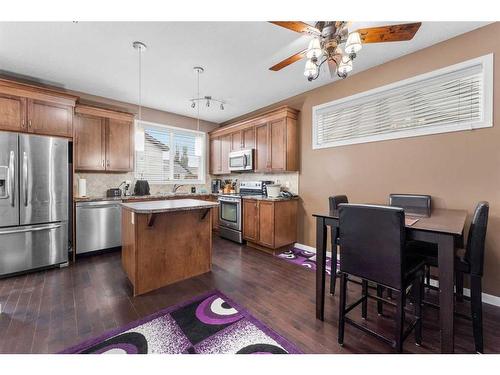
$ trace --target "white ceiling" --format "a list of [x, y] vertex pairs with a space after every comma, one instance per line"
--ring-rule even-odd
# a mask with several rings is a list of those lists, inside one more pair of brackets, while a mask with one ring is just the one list
[[[143, 106], [195, 117], [197, 112], [190, 107], [189, 99], [195, 95], [196, 77], [192, 70], [193, 66], [203, 66], [205, 71], [200, 80], [201, 94], [223, 99], [227, 104], [223, 112], [216, 106], [201, 109], [200, 115], [202, 119], [219, 123], [311, 89], [331, 82], [329, 75], [324, 72], [317, 81], [309, 82], [303, 75], [304, 62], [298, 62], [278, 72], [268, 71], [269, 67], [306, 47], [310, 37], [264, 22], [81, 22], [77, 23], [65, 22], [26, 23], [0, 22], [0, 70], [33, 77], [70, 89], [132, 103], [138, 103], [138, 55], [131, 45], [134, 40], [141, 40], [149, 46], [143, 57]], [[354, 63], [353, 74], [485, 25], [487, 22], [424, 22], [412, 41], [364, 45]], [[362, 27], [390, 24], [395, 22], [365, 22], [352, 24], [350, 31]]]

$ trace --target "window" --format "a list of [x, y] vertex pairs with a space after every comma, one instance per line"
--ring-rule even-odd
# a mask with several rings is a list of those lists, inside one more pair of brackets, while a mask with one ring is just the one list
[[491, 54], [425, 74], [321, 105], [313, 107], [313, 149], [432, 134], [480, 128], [493, 126], [492, 119], [493, 89], [493, 55]]
[[198, 183], [205, 184], [205, 144], [206, 140], [205, 133], [167, 126], [160, 125], [142, 121], [136, 121], [136, 166], [135, 170], [136, 178], [146, 179], [153, 184], [184, 183], [194, 184]]

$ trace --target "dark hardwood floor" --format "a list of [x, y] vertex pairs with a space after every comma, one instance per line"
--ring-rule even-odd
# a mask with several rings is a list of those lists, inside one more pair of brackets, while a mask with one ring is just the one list
[[[378, 340], [346, 325], [345, 344], [342, 348], [337, 343], [338, 297], [326, 296], [326, 321], [322, 322], [315, 319], [314, 272], [245, 246], [240, 246], [231, 242], [214, 237], [213, 269], [211, 273], [187, 280], [135, 298], [131, 297], [131, 288], [122, 269], [119, 252], [115, 252], [80, 258], [67, 268], [49, 270], [0, 280], [0, 301], [3, 311], [0, 315], [0, 353], [53, 353], [152, 313], [160, 309], [183, 301], [209, 290], [218, 289], [244, 306], [256, 317], [300, 347], [305, 353], [391, 353], [392, 349]], [[411, 335], [404, 344], [404, 351], [408, 353], [438, 353], [439, 346], [438, 311], [426, 307], [424, 317], [423, 345], [417, 348]], [[500, 352], [500, 308], [484, 304], [485, 353]], [[455, 350], [459, 353], [474, 353], [471, 323], [457, 317], [455, 337]], [[388, 335], [392, 335], [393, 322], [390, 316], [393, 307], [387, 306], [383, 317], [377, 316], [375, 302], [370, 302], [366, 324]], [[353, 297], [361, 292], [359, 286], [351, 283], [349, 290]], [[360, 308], [350, 314], [360, 319]]]

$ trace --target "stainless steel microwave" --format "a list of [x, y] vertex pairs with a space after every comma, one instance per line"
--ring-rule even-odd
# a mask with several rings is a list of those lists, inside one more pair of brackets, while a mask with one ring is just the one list
[[254, 158], [253, 159], [254, 149], [248, 149], [246, 150], [234, 151], [229, 153], [229, 159], [228, 163], [230, 171], [244, 171], [253, 170], [253, 166]]

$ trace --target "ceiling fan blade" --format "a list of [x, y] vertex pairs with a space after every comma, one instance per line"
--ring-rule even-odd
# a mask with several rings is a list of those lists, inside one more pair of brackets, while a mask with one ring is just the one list
[[305, 57], [307, 50], [308, 49], [306, 49], [302, 51], [293, 55], [288, 58], [269, 68], [269, 70], [276, 71], [278, 71], [287, 66], [295, 62], [300, 60]]
[[362, 43], [374, 43], [385, 42], [404, 41], [411, 40], [421, 26], [421, 21], [416, 23], [411, 23], [377, 27], [358, 29], [357, 31], [360, 35]]
[[318, 29], [306, 23], [299, 21], [270, 21], [270, 23], [277, 25], [296, 32], [302, 33], [306, 33], [315, 35], [319, 35], [322, 33]]

